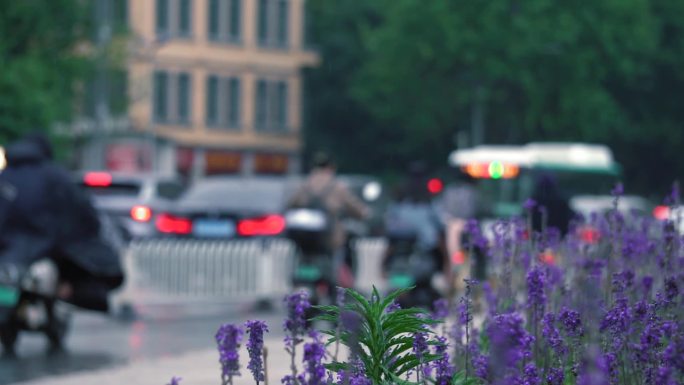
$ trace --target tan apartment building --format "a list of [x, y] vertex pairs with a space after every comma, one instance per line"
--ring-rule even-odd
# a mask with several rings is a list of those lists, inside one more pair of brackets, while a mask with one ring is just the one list
[[154, 168], [163, 173], [178, 173], [188, 176], [229, 173], [256, 174], [290, 173], [298, 171], [300, 162], [302, 115], [302, 85], [301, 68], [317, 64], [317, 55], [306, 48], [304, 33], [304, 0], [127, 0], [126, 18], [130, 34], [130, 52], [127, 59], [127, 89], [129, 104], [123, 130], [108, 137], [104, 151], [99, 147], [97, 155], [104, 155], [104, 167], [117, 171], [146, 171]]

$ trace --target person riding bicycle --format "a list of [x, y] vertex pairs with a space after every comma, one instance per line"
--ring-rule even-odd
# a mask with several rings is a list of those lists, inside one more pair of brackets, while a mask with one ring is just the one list
[[320, 205], [330, 219], [330, 229], [325, 236], [324, 242], [329, 250], [334, 256], [339, 286], [350, 287], [354, 284], [351, 272], [351, 256], [344, 255], [344, 248], [347, 238], [347, 234], [342, 220], [347, 214], [364, 220], [369, 215], [370, 209], [351, 192], [347, 186], [336, 178], [336, 165], [328, 154], [319, 151], [314, 157], [310, 174], [290, 199], [288, 206], [292, 208], [309, 206], [313, 204]]

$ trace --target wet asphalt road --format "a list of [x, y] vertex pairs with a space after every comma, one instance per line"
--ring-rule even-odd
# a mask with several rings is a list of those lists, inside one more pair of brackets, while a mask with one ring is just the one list
[[268, 310], [256, 310], [250, 305], [202, 304], [143, 307], [134, 321], [124, 321], [94, 313], [80, 312], [74, 313], [71, 331], [67, 340], [67, 352], [51, 354], [46, 351], [46, 341], [42, 335], [22, 333], [18, 347], [18, 359], [0, 359], [0, 385], [11, 384], [61, 374], [102, 369], [122, 365], [144, 359], [166, 357], [198, 350], [215, 348], [214, 334], [219, 325], [226, 322], [242, 323], [249, 319], [264, 319], [270, 327], [271, 335], [282, 334], [280, 326], [283, 318], [283, 311], [279, 308]]

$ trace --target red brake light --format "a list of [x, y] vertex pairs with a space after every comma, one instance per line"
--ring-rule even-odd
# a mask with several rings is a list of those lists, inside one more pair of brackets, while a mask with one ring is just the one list
[[436, 194], [440, 193], [443, 189], [443, 183], [440, 179], [436, 178], [431, 178], [428, 182], [427, 186], [428, 190], [431, 194]]
[[666, 220], [669, 218], [670, 210], [668, 206], [661, 205], [656, 207], [653, 210], [653, 217], [659, 220]]
[[466, 256], [464, 252], [465, 251], [459, 250], [452, 254], [451, 258], [454, 265], [460, 265], [464, 264], [466, 260]]
[[238, 233], [243, 236], [256, 236], [277, 235], [284, 231], [285, 227], [285, 221], [283, 217], [278, 215], [270, 215], [262, 217], [242, 220], [238, 224]]
[[585, 227], [580, 230], [580, 237], [582, 241], [589, 244], [593, 244], [598, 243], [598, 242], [600, 238], [600, 234], [596, 229], [589, 227]]
[[134, 206], [131, 210], [130, 214], [132, 219], [139, 222], [147, 222], [150, 220], [152, 216], [152, 212], [150, 208], [146, 206]]
[[89, 172], [84, 175], [84, 182], [87, 186], [96, 187], [106, 187], [112, 185], [112, 178], [111, 174], [104, 172]]
[[188, 234], [192, 232], [192, 221], [186, 218], [178, 217], [168, 214], [161, 214], [157, 219], [156, 224], [157, 230], [163, 233], [174, 234]]

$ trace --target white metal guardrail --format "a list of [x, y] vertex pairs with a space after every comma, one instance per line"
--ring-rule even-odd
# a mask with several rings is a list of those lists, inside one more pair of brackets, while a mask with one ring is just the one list
[[[286, 239], [252, 240], [203, 240], [159, 239], [132, 242], [123, 254], [126, 277], [126, 284], [113, 298], [115, 305], [161, 304], [204, 301], [236, 301], [279, 300], [291, 290], [291, 279], [295, 250], [294, 244]], [[357, 285], [362, 291], [370, 290], [374, 284], [378, 287], [382, 257], [387, 243], [381, 238], [363, 238], [355, 241], [353, 247], [358, 256]]]
[[289, 281], [293, 263], [294, 245], [286, 239], [216, 241], [163, 239], [133, 242], [123, 256], [126, 273], [126, 282], [122, 292], [117, 297], [117, 303], [142, 304], [176, 302], [180, 300], [234, 300], [245, 301], [280, 297], [289, 291], [290, 287]]

